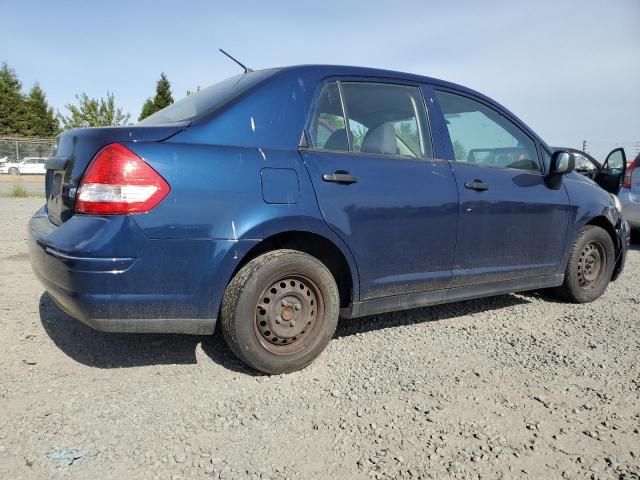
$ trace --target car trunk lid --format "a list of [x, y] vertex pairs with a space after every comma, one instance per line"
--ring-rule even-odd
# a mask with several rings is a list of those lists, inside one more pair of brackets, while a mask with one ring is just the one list
[[76, 192], [81, 179], [88, 165], [100, 149], [109, 144], [119, 142], [159, 142], [169, 138], [188, 126], [188, 121], [179, 123], [162, 125], [140, 125], [120, 127], [104, 127], [77, 129], [62, 133], [58, 137], [51, 156], [45, 164], [46, 168], [45, 188], [46, 194], [48, 215], [51, 222], [59, 226], [73, 216]]

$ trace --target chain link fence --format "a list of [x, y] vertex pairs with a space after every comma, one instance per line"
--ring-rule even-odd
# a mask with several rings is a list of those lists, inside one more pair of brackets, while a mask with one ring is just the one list
[[17, 138], [0, 137], [0, 161], [15, 162], [20, 162], [26, 157], [38, 157], [45, 158], [50, 156], [55, 143], [55, 139]]

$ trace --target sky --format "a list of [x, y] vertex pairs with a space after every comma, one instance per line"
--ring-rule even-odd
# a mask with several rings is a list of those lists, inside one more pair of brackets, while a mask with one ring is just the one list
[[409, 72], [448, 80], [480, 91], [510, 109], [551, 145], [579, 147], [587, 140], [587, 151], [600, 158], [619, 143], [629, 150], [640, 150], [640, 0], [569, 0], [501, 1], [433, 0], [389, 2], [373, 0], [357, 2], [327, 0], [320, 2], [216, 0], [204, 1], [64, 1], [0, 0], [0, 59], [15, 69], [26, 90], [38, 81], [51, 104], [60, 111], [81, 92], [97, 97], [113, 91], [117, 102], [136, 119], [146, 98], [153, 95], [161, 71], [167, 73], [176, 100], [198, 86], [204, 87], [240, 72], [239, 67], [218, 52], [221, 47], [254, 69], [308, 63], [368, 66]]

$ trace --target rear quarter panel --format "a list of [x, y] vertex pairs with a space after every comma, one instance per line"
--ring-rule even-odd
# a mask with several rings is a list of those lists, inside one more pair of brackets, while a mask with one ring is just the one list
[[[169, 195], [150, 213], [135, 216], [135, 221], [146, 238], [160, 241], [173, 240], [178, 245], [193, 246], [193, 242], [215, 244], [214, 255], [202, 258], [195, 276], [201, 279], [204, 297], [210, 298], [215, 310], [220, 303], [227, 283], [245, 255], [263, 239], [282, 232], [301, 231], [316, 233], [330, 240], [340, 249], [350, 265], [354, 292], [358, 292], [357, 270], [350, 251], [322, 220], [308, 174], [297, 150], [209, 145], [175, 141], [160, 143], [139, 143], [128, 146], [144, 159], [165, 178], [171, 187]], [[263, 186], [263, 177], [272, 179], [273, 175], [263, 175], [265, 169], [272, 173], [285, 172], [282, 183], [277, 180], [271, 185], [267, 199], [288, 203], [266, 203]], [[174, 268], [180, 269], [180, 254], [168, 259], [157, 260], [175, 262]], [[280, 185], [289, 190], [278, 197]], [[297, 182], [291, 180], [295, 174]]]

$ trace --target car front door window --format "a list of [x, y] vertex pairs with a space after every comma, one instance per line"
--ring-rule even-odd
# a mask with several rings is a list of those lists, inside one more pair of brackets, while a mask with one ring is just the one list
[[540, 171], [536, 148], [533, 140], [508, 119], [496, 111], [480, 102], [464, 96], [442, 91], [436, 91], [444, 116], [453, 147], [455, 160], [485, 166]]

